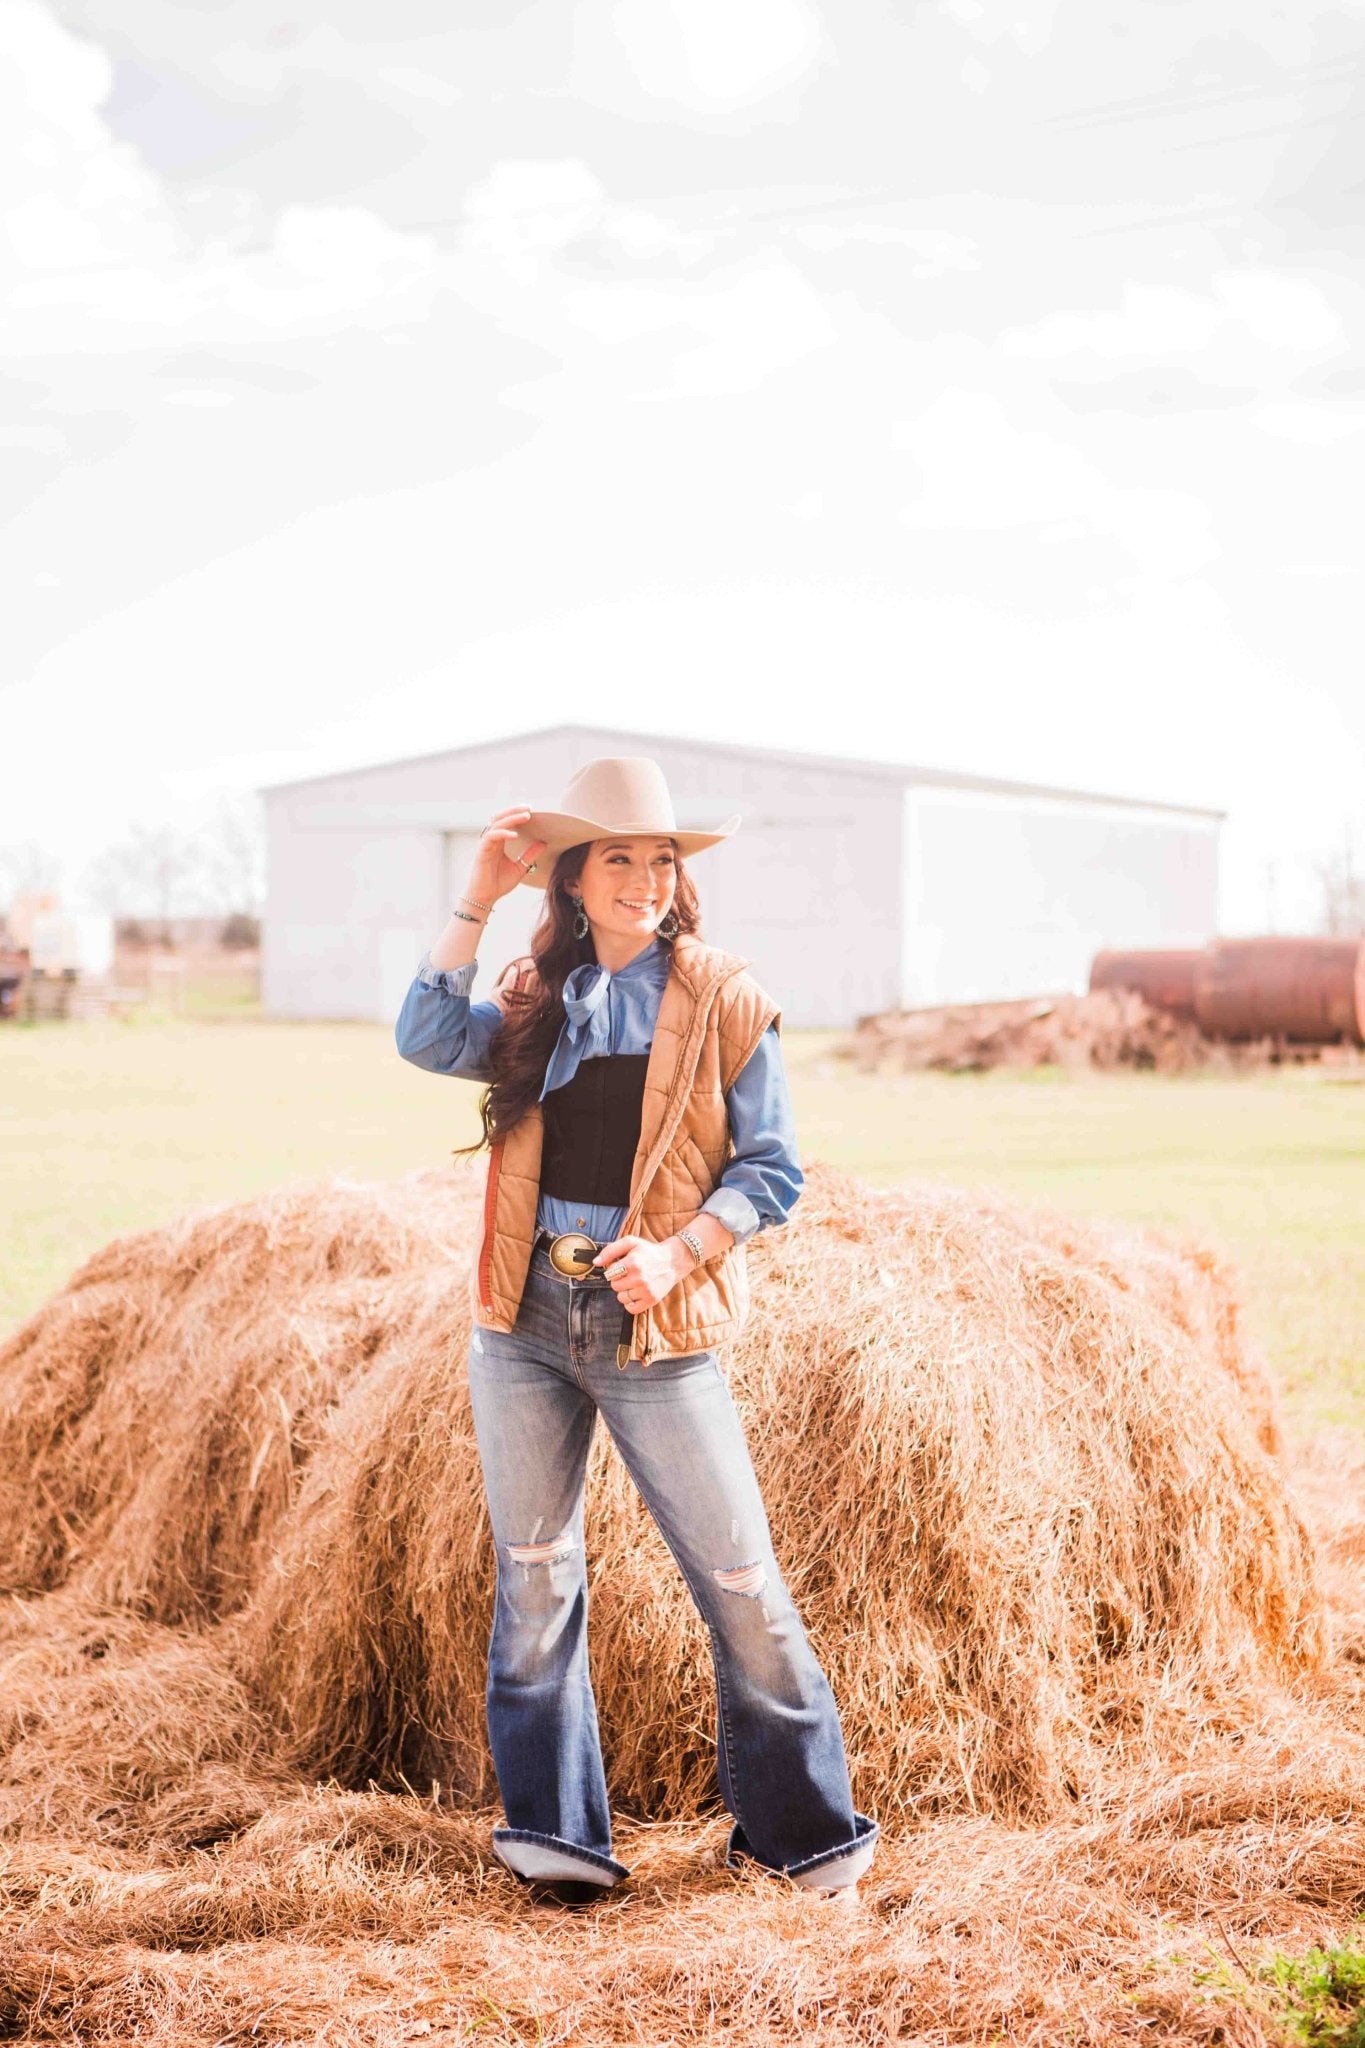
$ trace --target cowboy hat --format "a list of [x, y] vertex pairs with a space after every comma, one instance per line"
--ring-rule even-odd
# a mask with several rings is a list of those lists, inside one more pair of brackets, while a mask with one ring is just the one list
[[712, 831], [678, 827], [665, 777], [659, 764], [650, 757], [608, 757], [587, 762], [566, 786], [558, 809], [535, 809], [517, 837], [504, 843], [505, 854], [516, 861], [536, 840], [545, 842], [536, 862], [538, 873], [524, 873], [522, 879], [529, 885], [545, 889], [555, 858], [569, 847], [600, 838], [635, 835], [670, 836], [683, 858], [725, 840], [739, 827], [740, 814], [733, 814]]

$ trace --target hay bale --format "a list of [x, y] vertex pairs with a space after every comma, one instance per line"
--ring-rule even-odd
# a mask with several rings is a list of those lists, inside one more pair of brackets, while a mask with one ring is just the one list
[[201, 1620], [237, 1609], [271, 1556], [275, 1532], [320, 1436], [322, 1418], [357, 1372], [405, 1351], [428, 1294], [447, 1288], [468, 1240], [470, 1188], [430, 1202], [412, 1188], [355, 1187], [338, 1181], [188, 1215], [165, 1229], [117, 1238], [77, 1271], [66, 1288], [0, 1347], [0, 1590], [38, 1591], [76, 1579], [94, 1602], [131, 1603], [164, 1621]]
[[[1124, 1757], [1188, 1755], [1214, 1718], [1253, 1719], [1271, 1689], [1324, 1656], [1322, 1605], [1309, 1544], [1284, 1482], [1270, 1390], [1243, 1337], [1228, 1279], [1208, 1257], [950, 1190], [876, 1191], [834, 1168], [814, 1167], [792, 1224], [753, 1243], [754, 1312], [727, 1370], [750, 1431], [779, 1555], [840, 1700], [861, 1802], [888, 1817], [913, 1803], [1018, 1816], [1056, 1813], [1099, 1789]], [[212, 1627], [293, 1765], [359, 1782], [441, 1784], [461, 1802], [493, 1796], [482, 1709], [493, 1569], [463, 1374], [468, 1334], [464, 1282], [475, 1199], [470, 1177], [427, 1174], [391, 1186], [296, 1189], [118, 1242], [86, 1266], [0, 1353], [0, 1519], [9, 1584], [27, 1593], [65, 1585], [69, 1600], [134, 1609], [149, 1622]], [[616, 1459], [599, 1439], [589, 1480], [593, 1661], [613, 1795], [628, 1813], [685, 1815], [714, 1798], [713, 1697], [707, 1644], [678, 1575]]]

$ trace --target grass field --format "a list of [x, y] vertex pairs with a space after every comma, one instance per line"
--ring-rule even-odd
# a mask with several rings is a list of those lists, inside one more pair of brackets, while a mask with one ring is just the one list
[[[831, 1034], [788, 1033], [786, 1043], [803, 1156], [851, 1167], [882, 1183], [917, 1178], [989, 1186], [1075, 1214], [1110, 1216], [1201, 1238], [1237, 1264], [1251, 1324], [1275, 1367], [1294, 1428], [1365, 1424], [1365, 1079], [1313, 1068], [1252, 1077], [864, 1076], [833, 1056]], [[0, 1280], [0, 1324], [8, 1328], [59, 1286], [77, 1263], [115, 1234], [161, 1223], [180, 1211], [315, 1177], [384, 1178], [448, 1162], [450, 1148], [475, 1135], [477, 1088], [421, 1073], [398, 1059], [390, 1032], [382, 1027], [145, 1018], [0, 1030], [0, 1094], [7, 1107], [0, 1184], [6, 1254]]]

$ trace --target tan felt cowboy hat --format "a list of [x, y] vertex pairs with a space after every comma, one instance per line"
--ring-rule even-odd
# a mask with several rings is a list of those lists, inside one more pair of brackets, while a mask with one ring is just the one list
[[736, 813], [711, 832], [679, 827], [663, 771], [650, 757], [608, 757], [587, 762], [565, 787], [559, 810], [535, 809], [519, 836], [504, 843], [507, 856], [517, 861], [536, 840], [545, 842], [542, 851], [535, 856], [537, 873], [523, 873], [524, 882], [545, 889], [556, 857], [571, 846], [596, 839], [636, 834], [667, 835], [675, 840], [679, 856], [686, 857], [729, 838], [741, 824]]

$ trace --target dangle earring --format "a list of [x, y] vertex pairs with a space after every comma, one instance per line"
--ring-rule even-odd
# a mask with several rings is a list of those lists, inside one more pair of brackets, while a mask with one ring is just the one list
[[589, 931], [589, 921], [581, 898], [574, 898], [577, 905], [577, 912], [573, 926], [573, 935], [579, 939], [585, 938]]
[[657, 928], [658, 935], [669, 940], [676, 938], [680, 929], [679, 922], [674, 911], [671, 908]]

